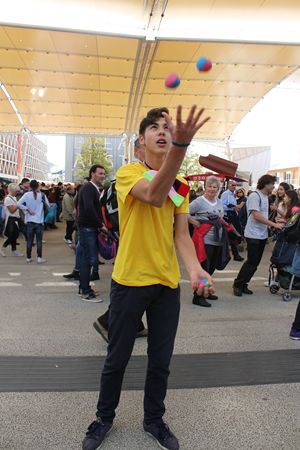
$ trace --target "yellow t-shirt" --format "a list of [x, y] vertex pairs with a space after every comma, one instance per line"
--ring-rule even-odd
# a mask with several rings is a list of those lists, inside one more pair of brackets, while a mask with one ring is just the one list
[[[152, 206], [134, 198], [130, 193], [132, 189], [139, 180], [144, 178], [143, 173], [149, 170], [139, 163], [124, 165], [118, 170], [116, 180], [120, 230], [120, 242], [112, 276], [117, 283], [128, 286], [144, 286], [156, 284], [161, 284], [173, 288], [177, 288], [180, 276], [180, 272], [174, 245], [173, 230], [174, 216], [181, 213], [188, 214], [189, 208], [188, 195], [180, 207], [176, 207], [169, 197], [161, 208]], [[182, 182], [187, 183], [184, 179], [180, 178]]]

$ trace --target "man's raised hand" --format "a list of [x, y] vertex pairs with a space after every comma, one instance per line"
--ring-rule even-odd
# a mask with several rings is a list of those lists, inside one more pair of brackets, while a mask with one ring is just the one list
[[186, 122], [182, 122], [182, 107], [180, 104], [177, 108], [176, 119], [176, 127], [173, 123], [170, 117], [167, 113], [161, 113], [165, 119], [169, 129], [172, 137], [172, 141], [176, 143], [178, 147], [184, 148], [188, 146], [196, 133], [211, 117], [206, 117], [201, 120], [204, 110], [202, 107], [197, 113], [197, 109], [196, 104], [192, 106], [188, 115]]

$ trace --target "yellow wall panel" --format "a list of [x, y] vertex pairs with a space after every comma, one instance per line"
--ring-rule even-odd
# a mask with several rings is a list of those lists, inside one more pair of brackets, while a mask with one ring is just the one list
[[3, 27], [8, 36], [12, 43], [15, 48], [28, 49], [33, 49], [49, 51], [55, 51], [55, 47], [51, 38], [51, 35], [49, 31], [45, 30], [18, 28]]
[[97, 36], [98, 55], [103, 56], [118, 57], [122, 58], [126, 55], [127, 58], [135, 59], [139, 41], [138, 39], [120, 38], [116, 37], [104, 36]]

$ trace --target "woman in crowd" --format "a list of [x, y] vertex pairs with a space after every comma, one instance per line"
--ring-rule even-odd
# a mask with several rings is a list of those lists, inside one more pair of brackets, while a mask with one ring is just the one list
[[5, 249], [10, 245], [12, 250], [12, 256], [18, 257], [23, 255], [16, 250], [17, 240], [19, 233], [19, 228], [20, 214], [16, 196], [19, 191], [19, 187], [16, 183], [12, 183], [8, 185], [8, 194], [5, 198], [4, 202], [5, 212], [5, 217], [4, 234], [7, 238], [4, 243], [0, 251], [1, 256], [6, 257]]
[[236, 209], [238, 213], [238, 217], [241, 226], [242, 234], [244, 230], [247, 222], [247, 210], [246, 205], [247, 199], [245, 189], [241, 188], [239, 188], [236, 192], [237, 205]]
[[[215, 270], [222, 253], [223, 243], [227, 240], [222, 238], [225, 231], [223, 217], [224, 213], [222, 203], [218, 196], [220, 189], [220, 180], [214, 176], [207, 177], [204, 194], [190, 203], [190, 217], [189, 221], [195, 228], [193, 239], [196, 249], [198, 258], [207, 272], [213, 274]], [[210, 307], [211, 305], [205, 298], [198, 296], [195, 292], [193, 299], [193, 304], [205, 307]], [[207, 299], [213, 300], [217, 300], [217, 296], [210, 294]], [[228, 240], [227, 247], [228, 249]]]
[[282, 182], [279, 185], [276, 195], [276, 199], [274, 204], [270, 207], [272, 211], [276, 211], [275, 222], [278, 223], [285, 224], [287, 220], [286, 215], [287, 215], [287, 211], [285, 195], [288, 190], [290, 190], [290, 186], [288, 183]]
[[24, 194], [18, 203], [19, 207], [25, 212], [25, 222], [27, 225], [27, 245], [26, 249], [27, 255], [27, 264], [32, 262], [31, 254], [32, 252], [32, 245], [34, 240], [34, 236], [36, 236], [37, 248], [37, 263], [44, 263], [46, 260], [42, 258], [42, 241], [44, 225], [44, 210], [50, 207], [47, 197], [39, 191], [39, 183], [35, 180], [31, 180], [30, 185], [31, 191]]
[[297, 191], [292, 190], [288, 190], [285, 194], [286, 214], [286, 220], [288, 220], [294, 212], [295, 213], [300, 207], [300, 201], [296, 192]]

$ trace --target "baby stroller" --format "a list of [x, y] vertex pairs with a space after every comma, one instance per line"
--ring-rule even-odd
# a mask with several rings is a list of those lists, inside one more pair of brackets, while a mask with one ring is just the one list
[[295, 275], [295, 272], [300, 275], [300, 268], [296, 267], [296, 271], [294, 266], [297, 262], [295, 256], [296, 250], [299, 250], [299, 238], [295, 225], [300, 228], [300, 217], [298, 212], [297, 215], [291, 217], [284, 230], [278, 234], [277, 240], [272, 253], [271, 262], [269, 269], [269, 289], [272, 294], [276, 294], [282, 287], [283, 291], [282, 296], [283, 301], [292, 301], [292, 291], [296, 290], [300, 290], [300, 276]]

